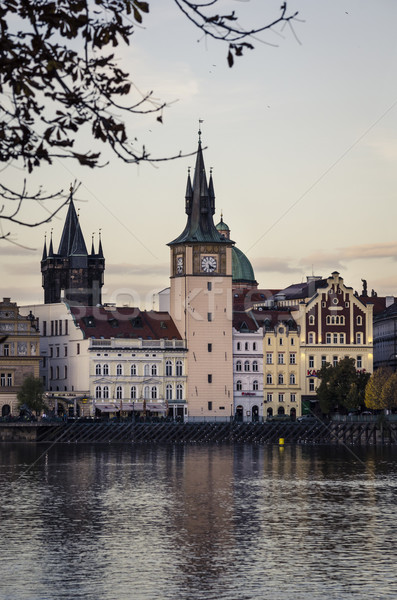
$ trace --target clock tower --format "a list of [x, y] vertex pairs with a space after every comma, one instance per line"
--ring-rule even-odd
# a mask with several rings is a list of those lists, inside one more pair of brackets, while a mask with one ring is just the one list
[[188, 173], [185, 201], [185, 211], [187, 215], [187, 223], [182, 233], [170, 243], [171, 261], [170, 313], [181, 335], [186, 341], [188, 350], [187, 361], [187, 398], [189, 417], [220, 417], [229, 418], [232, 413], [233, 403], [232, 301], [232, 247], [235, 243], [216, 230], [213, 220], [215, 209], [215, 197], [212, 176], [207, 180], [201, 144], [201, 132], [199, 132], [199, 139], [193, 183]]

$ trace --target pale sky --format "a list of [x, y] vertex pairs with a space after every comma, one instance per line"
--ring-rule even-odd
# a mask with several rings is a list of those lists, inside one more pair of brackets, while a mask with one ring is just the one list
[[[325, 277], [337, 269], [348, 285], [361, 292], [363, 277], [379, 295], [397, 295], [396, 177], [397, 149], [397, 50], [396, 43], [397, 3], [393, 0], [297, 0], [288, 2], [289, 11], [299, 10], [299, 19], [291, 29], [263, 34], [264, 43], [254, 41], [255, 51], [246, 51], [231, 70], [226, 63], [226, 46], [206, 39], [182, 15], [171, 0], [151, 0], [151, 11], [133, 37], [129, 48], [118, 51], [122, 65], [142, 92], [153, 90], [155, 98], [171, 103], [164, 113], [164, 125], [157, 123], [155, 116], [137, 117], [130, 123], [131, 131], [156, 157], [197, 149], [198, 119], [203, 119], [202, 136], [207, 174], [212, 166], [217, 206], [215, 222], [219, 221], [221, 209], [236, 244], [251, 260], [260, 288], [283, 288], [313, 273]], [[50, 193], [62, 186], [66, 190], [75, 178], [82, 184], [75, 198], [87, 247], [91, 247], [91, 233], [101, 231], [106, 264], [103, 301], [151, 307], [152, 294], [169, 285], [169, 242], [180, 234], [185, 224], [184, 202], [187, 168], [194, 165], [194, 157], [151, 165], [126, 165], [112, 157], [108, 167], [94, 171], [63, 161], [36, 171], [30, 181], [32, 186], [40, 184]], [[14, 239], [34, 250], [25, 250], [0, 241], [2, 294], [21, 304], [43, 301], [40, 266], [44, 237], [53, 228], [54, 248], [57, 252], [67, 208], [50, 224], [32, 230], [13, 228]], [[266, 12], [263, 0], [230, 0], [221, 3], [237, 11], [244, 26], [278, 17], [280, 0], [266, 2]], [[13, 164], [2, 171], [3, 184], [20, 186], [25, 173]]]

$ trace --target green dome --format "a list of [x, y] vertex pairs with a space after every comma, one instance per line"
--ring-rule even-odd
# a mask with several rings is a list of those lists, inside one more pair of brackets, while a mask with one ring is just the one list
[[232, 277], [233, 283], [241, 282], [242, 283], [257, 284], [252, 266], [249, 260], [243, 252], [236, 247], [234, 245], [232, 248]]
[[223, 222], [222, 217], [221, 220], [216, 226], [216, 229], [220, 232], [230, 232], [230, 230], [227, 224]]

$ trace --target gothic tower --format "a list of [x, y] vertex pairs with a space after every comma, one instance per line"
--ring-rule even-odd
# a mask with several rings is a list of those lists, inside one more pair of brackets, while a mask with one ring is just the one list
[[41, 263], [42, 283], [44, 290], [44, 303], [58, 303], [64, 300], [73, 305], [94, 306], [101, 303], [101, 289], [103, 285], [103, 277], [105, 266], [105, 260], [103, 254], [101, 238], [99, 242], [98, 254], [94, 252], [94, 245], [92, 244], [91, 255], [87, 251], [86, 246], [71, 194], [69, 202], [69, 206], [57, 254], [54, 253], [52, 235], [48, 251], [45, 241]]
[[210, 416], [219, 417], [228, 417], [232, 414], [233, 404], [232, 302], [232, 247], [234, 242], [217, 231], [213, 221], [215, 210], [215, 198], [212, 173], [208, 182], [204, 164], [199, 131], [199, 139], [193, 183], [188, 173], [185, 201], [185, 211], [187, 215], [186, 227], [176, 239], [169, 243], [171, 259], [170, 313], [182, 336], [186, 340], [188, 351], [187, 370], [188, 380], [187, 397], [189, 416], [194, 417]]

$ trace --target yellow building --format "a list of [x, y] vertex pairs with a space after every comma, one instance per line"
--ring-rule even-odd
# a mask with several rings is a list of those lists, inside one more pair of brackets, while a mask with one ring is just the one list
[[17, 394], [25, 378], [30, 375], [39, 378], [39, 365], [40, 359], [38, 322], [31, 312], [28, 316], [19, 315], [19, 306], [8, 298], [4, 298], [0, 305], [0, 405], [2, 417], [18, 414], [17, 403]]

